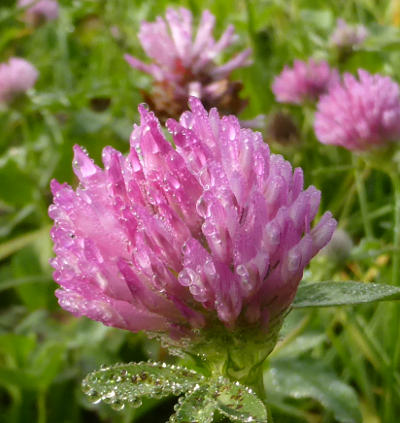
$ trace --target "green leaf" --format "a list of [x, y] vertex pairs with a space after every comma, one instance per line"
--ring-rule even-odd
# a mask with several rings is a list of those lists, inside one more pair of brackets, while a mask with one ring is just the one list
[[29, 372], [25, 369], [13, 368], [7, 368], [3, 367], [5, 368], [0, 368], [0, 386], [6, 387], [10, 387], [12, 386], [21, 388], [26, 389], [35, 389], [37, 385], [37, 381], [36, 376]]
[[83, 391], [88, 395], [90, 400], [95, 403], [102, 401], [109, 403], [116, 409], [122, 409], [126, 403], [136, 407], [141, 406], [141, 397], [160, 398], [171, 395], [177, 395], [192, 390], [205, 379], [203, 376], [191, 370], [177, 366], [154, 362], [139, 362], [141, 363], [119, 364], [114, 366], [103, 368], [97, 371], [90, 373], [84, 380], [82, 384]]
[[38, 240], [44, 236], [48, 236], [51, 226], [49, 225], [43, 227], [40, 229], [30, 232], [24, 234], [20, 236], [0, 244], [0, 260], [2, 260], [13, 254], [23, 248], [29, 245]]
[[377, 50], [381, 50], [390, 47], [398, 48], [400, 44], [400, 30], [393, 26], [389, 26], [377, 24], [369, 24], [369, 30], [370, 34], [364, 43], [364, 47], [370, 49]]
[[32, 361], [31, 366], [31, 373], [35, 375], [37, 380], [37, 386], [46, 389], [50, 386], [52, 382], [57, 376], [61, 370], [66, 348], [64, 344], [53, 341], [49, 341], [43, 345]]
[[[325, 334], [321, 333], [310, 332], [302, 335], [298, 336], [292, 341], [286, 345], [281, 348], [283, 349], [278, 349], [279, 358], [294, 358], [322, 344], [327, 338]], [[277, 355], [274, 351], [275, 357]]]
[[[0, 157], [0, 178], [1, 182], [0, 187], [0, 197], [3, 202], [10, 205], [20, 207], [33, 200], [34, 198], [36, 187], [32, 179], [27, 170], [23, 168], [24, 163], [19, 163], [18, 160], [24, 154], [19, 152], [15, 153], [16, 157], [10, 154], [5, 157]], [[20, 161], [24, 162], [24, 157]]]
[[[43, 309], [49, 309], [51, 305], [55, 303], [54, 296], [54, 287], [51, 281], [51, 275], [48, 275], [46, 279], [47, 283], [38, 283], [16, 284], [14, 287], [23, 304], [30, 310]], [[15, 279], [19, 279], [43, 275], [44, 271], [40, 262], [39, 254], [41, 253], [41, 245], [29, 245], [22, 249], [12, 256], [11, 261], [11, 268]], [[48, 235], [44, 233], [45, 242], [47, 241]]]
[[[0, 357], [6, 362], [10, 365], [14, 365], [16, 367], [24, 367], [27, 362], [29, 356], [36, 347], [36, 340], [33, 334], [27, 335], [29, 336], [11, 333], [0, 334]], [[4, 359], [4, 356], [8, 358]]]
[[355, 282], [350, 281], [348, 282], [327, 282], [311, 283], [300, 285], [296, 296], [292, 306], [294, 308], [317, 307], [323, 307], [345, 305], [350, 305], [373, 302], [388, 300], [400, 300], [400, 288], [391, 285]]
[[188, 422], [195, 423], [212, 423], [216, 406], [216, 402], [210, 397], [209, 386], [207, 385], [197, 385], [194, 390], [190, 392], [185, 396], [180, 398], [176, 409], [176, 413], [171, 416], [169, 422], [172, 423], [184, 423]]
[[213, 394], [218, 410], [233, 421], [263, 423], [268, 422], [268, 417], [266, 408], [262, 402], [251, 389], [237, 382], [232, 382], [227, 379], [220, 377], [212, 388]]
[[320, 403], [328, 410], [333, 413], [336, 420], [343, 423], [360, 423], [362, 419], [359, 409], [357, 397], [354, 391], [350, 386], [339, 380], [337, 376], [321, 364], [313, 361], [307, 360], [279, 359], [281, 360], [272, 360], [270, 368], [265, 374], [264, 380], [266, 387], [266, 391], [283, 396], [297, 399], [308, 398], [314, 399]]

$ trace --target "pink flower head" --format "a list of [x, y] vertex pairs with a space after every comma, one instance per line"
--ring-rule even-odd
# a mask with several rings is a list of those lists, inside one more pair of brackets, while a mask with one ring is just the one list
[[36, 81], [38, 76], [38, 72], [32, 64], [21, 58], [13, 57], [6, 63], [0, 63], [0, 103], [10, 102], [16, 95], [24, 93], [31, 88], [32, 88]]
[[316, 62], [312, 59], [307, 62], [295, 60], [293, 68], [285, 66], [282, 72], [275, 78], [272, 86], [272, 90], [278, 102], [285, 103], [301, 104], [307, 101], [316, 101], [320, 95], [324, 93], [335, 83], [339, 81], [339, 72], [335, 69], [331, 69], [329, 65], [326, 61]]
[[144, 330], [170, 333], [177, 337], [190, 334], [193, 328], [213, 327], [219, 319], [229, 330], [249, 324], [267, 330], [268, 322], [288, 308], [294, 297], [305, 266], [310, 260], [330, 239], [336, 224], [330, 213], [325, 213], [317, 225], [311, 228], [320, 200], [320, 193], [313, 185], [303, 191], [303, 173], [299, 167], [294, 170], [282, 156], [271, 154], [260, 133], [240, 127], [238, 119], [233, 116], [220, 117], [214, 107], [208, 114], [198, 99], [191, 97], [191, 112], [185, 111], [179, 122], [169, 119], [167, 127], [173, 138], [176, 149], [165, 138], [158, 120], [153, 113], [140, 106], [141, 124], [133, 128], [130, 153], [126, 156], [108, 146], [103, 151], [104, 170], [93, 163], [84, 150], [76, 145], [73, 165], [80, 184], [75, 191], [68, 185], [53, 180], [51, 186], [54, 197], [49, 213], [55, 224], [51, 232], [56, 256], [52, 261], [55, 281], [62, 287], [55, 291], [61, 306], [77, 316], [84, 315], [109, 325], [134, 331]]
[[142, 22], [139, 34], [139, 38], [143, 48], [147, 55], [151, 60], [150, 64], [145, 63], [138, 59], [127, 54], [125, 58], [132, 67], [149, 74], [155, 79], [155, 86], [150, 94], [145, 93], [145, 98], [162, 117], [177, 117], [186, 109], [187, 101], [190, 95], [200, 98], [206, 107], [219, 106], [220, 110], [228, 112], [239, 112], [245, 103], [237, 97], [241, 87], [241, 83], [229, 81], [230, 74], [235, 69], [249, 64], [248, 57], [252, 51], [247, 49], [239, 53], [224, 64], [217, 64], [218, 59], [222, 52], [235, 41], [234, 27], [230, 24], [217, 42], [212, 35], [215, 23], [215, 17], [207, 10], [203, 12], [195, 36], [192, 21], [193, 17], [190, 11], [184, 8], [174, 9], [168, 8], [166, 14], [166, 20], [159, 16], [155, 22]]
[[342, 146], [349, 150], [363, 151], [378, 147], [384, 146], [391, 142], [400, 140], [400, 108], [399, 85], [389, 77], [377, 74], [373, 76], [364, 70], [358, 70], [359, 80], [349, 74], [344, 74], [343, 83], [335, 85], [318, 103], [314, 126], [317, 137], [322, 143]]
[[[30, 22], [35, 23], [39, 23], [43, 21], [48, 21], [57, 19], [59, 14], [59, 5], [57, 1], [53, 0], [41, 0], [37, 1], [33, 0], [18, 0], [18, 7], [22, 8], [28, 7], [28, 9], [26, 11], [26, 19]], [[33, 6], [27, 7], [31, 5]]]
[[362, 25], [350, 25], [342, 19], [338, 19], [336, 27], [330, 39], [331, 44], [340, 48], [350, 48], [362, 44], [368, 35], [368, 31], [366, 27]]

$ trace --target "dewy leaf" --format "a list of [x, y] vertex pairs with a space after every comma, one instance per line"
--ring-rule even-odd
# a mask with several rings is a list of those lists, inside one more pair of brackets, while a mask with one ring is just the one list
[[308, 360], [279, 359], [271, 360], [270, 368], [265, 374], [264, 380], [266, 387], [266, 391], [286, 397], [297, 398], [312, 398], [319, 402], [328, 410], [333, 413], [336, 420], [343, 423], [361, 423], [362, 419], [359, 409], [357, 397], [353, 389], [348, 385], [343, 382], [332, 372], [320, 363]]
[[169, 420], [170, 423], [185, 423], [189, 422], [194, 423], [211, 423], [213, 420], [214, 412], [216, 407], [216, 403], [214, 399], [210, 397], [209, 385], [196, 385], [194, 389], [185, 396], [180, 398], [177, 405], [175, 406], [176, 412]]
[[116, 409], [121, 409], [127, 404], [136, 407], [141, 406], [141, 397], [159, 398], [171, 395], [178, 395], [184, 392], [192, 390], [205, 379], [203, 376], [191, 370], [181, 367], [164, 363], [150, 362], [139, 362], [141, 363], [118, 364], [110, 367], [102, 368], [89, 374], [82, 383], [82, 389], [89, 397], [92, 402], [96, 403], [102, 401], [109, 403]]
[[347, 281], [345, 282], [329, 282], [309, 283], [300, 285], [296, 296], [292, 306], [294, 308], [317, 307], [321, 307], [345, 305], [350, 305], [387, 300], [400, 300], [400, 288], [389, 285]]
[[252, 390], [238, 382], [233, 382], [221, 377], [216, 382], [214, 387], [212, 387], [212, 395], [216, 402], [218, 410], [233, 421], [263, 423], [267, 423], [268, 419], [267, 411], [263, 403]]

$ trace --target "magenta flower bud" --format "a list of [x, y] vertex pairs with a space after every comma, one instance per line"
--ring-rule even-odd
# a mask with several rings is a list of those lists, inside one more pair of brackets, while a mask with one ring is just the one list
[[250, 48], [242, 51], [223, 64], [217, 64], [220, 55], [235, 41], [234, 27], [230, 25], [217, 42], [212, 35], [215, 23], [215, 17], [207, 10], [203, 12], [195, 35], [192, 22], [193, 17], [190, 11], [184, 8], [174, 9], [169, 8], [166, 13], [166, 20], [159, 16], [155, 22], [142, 22], [139, 33], [139, 38], [143, 48], [147, 55], [152, 61], [148, 64], [127, 54], [124, 59], [133, 67], [154, 77], [155, 82], [152, 93], [145, 93], [145, 99], [161, 117], [178, 117], [185, 110], [189, 96], [195, 96], [201, 99], [206, 108], [217, 106], [226, 113], [235, 113], [241, 110], [246, 103], [238, 97], [241, 87], [240, 83], [230, 81], [230, 75], [233, 70], [249, 64]]
[[292, 68], [285, 66], [283, 70], [274, 80], [272, 86], [272, 90], [278, 102], [285, 103], [302, 104], [308, 101], [315, 101], [333, 85], [339, 81], [339, 72], [335, 69], [331, 69], [329, 65], [326, 61], [316, 62], [312, 59], [307, 62], [295, 60]]
[[342, 19], [338, 19], [336, 27], [330, 38], [330, 44], [339, 48], [351, 48], [358, 45], [362, 44], [368, 35], [368, 31], [366, 27], [362, 25], [350, 25]]
[[45, 21], [49, 21], [57, 19], [59, 14], [59, 5], [57, 1], [53, 0], [41, 0], [37, 1], [33, 0], [18, 0], [18, 7], [23, 8], [28, 7], [25, 13], [25, 19], [31, 23], [36, 24]]
[[21, 58], [14, 57], [5, 63], [0, 63], [0, 103], [7, 103], [14, 99], [17, 95], [25, 93], [28, 90], [33, 87], [38, 77], [38, 72], [32, 64]]
[[338, 145], [353, 151], [366, 151], [378, 147], [383, 147], [400, 140], [400, 108], [399, 85], [389, 77], [377, 74], [373, 76], [364, 70], [358, 70], [359, 80], [349, 74], [345, 74], [342, 83], [335, 86], [324, 96], [320, 100], [317, 107], [314, 126], [317, 137], [324, 144]]
[[142, 122], [132, 132], [130, 153], [126, 156], [108, 146], [103, 151], [104, 170], [95, 165], [82, 148], [76, 146], [73, 166], [80, 183], [77, 190], [53, 180], [51, 186], [54, 198], [48, 214], [56, 222], [51, 232], [56, 257], [50, 262], [55, 269], [54, 278], [60, 286], [56, 293], [61, 306], [77, 316], [83, 315], [106, 324], [135, 332], [141, 330], [170, 334], [174, 338], [195, 336], [199, 328], [212, 329], [220, 325], [230, 332], [240, 328], [257, 328], [263, 333], [268, 332], [270, 322], [289, 308], [305, 268], [311, 258], [331, 239], [336, 223], [329, 212], [325, 213], [317, 225], [312, 228], [320, 200], [320, 193], [313, 185], [303, 190], [303, 174], [300, 168], [293, 169], [282, 156], [271, 154], [260, 133], [241, 128], [235, 116], [220, 117], [216, 108], [207, 113], [199, 100], [192, 97], [190, 101], [191, 112], [186, 110], [179, 122], [171, 119], [166, 123], [176, 149], [166, 140], [157, 118], [142, 105], [139, 109]]

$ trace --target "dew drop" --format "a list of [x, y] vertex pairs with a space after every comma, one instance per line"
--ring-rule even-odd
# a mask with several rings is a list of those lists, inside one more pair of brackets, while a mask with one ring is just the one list
[[249, 273], [245, 265], [241, 264], [236, 267], [236, 273], [240, 276], [244, 278], [248, 278], [249, 277]]
[[102, 400], [106, 403], [110, 404], [114, 404], [115, 402], [115, 397], [116, 395], [114, 391], [109, 391], [111, 392], [108, 392], [102, 396]]
[[102, 397], [101, 396], [98, 392], [93, 389], [88, 393], [87, 394], [89, 402], [94, 403], [92, 404], [97, 404], [101, 401]]
[[90, 396], [95, 392], [93, 388], [91, 387], [84, 381], [82, 384], [82, 390], [86, 395]]
[[182, 246], [181, 251], [182, 249], [182, 254], [185, 255], [189, 254], [190, 252], [190, 248], [187, 242], [185, 242]]
[[112, 403], [111, 404], [111, 408], [112, 408], [117, 411], [120, 411], [124, 409], [125, 405], [122, 401], [116, 401]]
[[202, 224], [202, 231], [205, 236], [211, 236], [216, 234], [216, 229], [213, 223], [212, 223], [208, 220]]
[[201, 217], [206, 218], [209, 214], [207, 201], [205, 200], [204, 196], [201, 196], [198, 200], [196, 204], [196, 208], [197, 212]]
[[175, 189], [179, 189], [181, 186], [180, 182], [175, 178], [171, 176], [169, 177], [169, 181], [171, 184]]
[[142, 400], [139, 398], [134, 398], [130, 401], [130, 405], [135, 408], [137, 408], [141, 406], [142, 404]]
[[196, 276], [193, 270], [188, 268], [185, 268], [179, 273], [178, 278], [179, 283], [184, 286], [189, 286], [192, 284], [195, 277]]
[[216, 275], [216, 269], [214, 264], [212, 260], [209, 259], [205, 262], [204, 267], [204, 271], [207, 276], [211, 277]]
[[211, 180], [211, 176], [209, 170], [207, 166], [204, 166], [200, 171], [198, 174], [199, 181], [202, 186], [204, 190], [208, 190], [210, 188]]
[[234, 127], [232, 126], [230, 126], [229, 129], [229, 138], [232, 142], [234, 140], [236, 136], [236, 132]]

